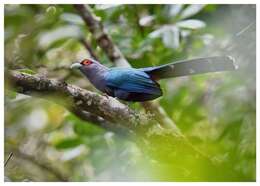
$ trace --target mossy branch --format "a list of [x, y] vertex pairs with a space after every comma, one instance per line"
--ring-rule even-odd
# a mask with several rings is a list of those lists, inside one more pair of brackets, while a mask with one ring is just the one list
[[48, 99], [53, 101], [64, 106], [74, 113], [82, 119], [92, 122], [99, 125], [104, 128], [112, 130], [122, 127], [132, 130], [137, 130], [142, 128], [152, 121], [144, 114], [138, 113], [116, 99], [111, 97], [103, 96], [98, 94], [57, 80], [51, 79], [46, 78], [15, 71], [8, 72], [8, 78], [16, 91], [23, 94], [35, 96]]

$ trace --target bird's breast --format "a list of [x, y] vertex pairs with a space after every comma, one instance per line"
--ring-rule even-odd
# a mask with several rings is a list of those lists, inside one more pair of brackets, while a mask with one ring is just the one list
[[107, 73], [104, 69], [103, 71], [99, 69], [91, 69], [93, 70], [85, 71], [83, 73], [94, 87], [99, 90], [103, 92], [105, 92], [106, 87], [105, 82], [105, 77]]

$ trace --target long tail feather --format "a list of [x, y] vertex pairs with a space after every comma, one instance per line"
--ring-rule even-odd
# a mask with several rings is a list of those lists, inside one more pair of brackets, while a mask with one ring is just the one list
[[216, 56], [214, 57], [210, 57], [193, 59], [189, 60], [180, 61], [160, 66], [156, 67], [150, 67], [141, 69], [148, 74], [153, 78], [158, 80], [159, 79], [169, 78], [172, 77], [185, 76], [199, 74], [211, 72], [225, 71], [229, 71], [234, 70], [237, 68], [234, 63], [234, 59], [232, 57], [228, 56]]

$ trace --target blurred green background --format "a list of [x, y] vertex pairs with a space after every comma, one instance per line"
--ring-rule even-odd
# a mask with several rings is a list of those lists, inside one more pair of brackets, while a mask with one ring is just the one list
[[[217, 168], [209, 166], [202, 160], [198, 162], [195, 157], [176, 142], [167, 139], [167, 135], [149, 138], [145, 144], [136, 139], [129, 139], [97, 127], [78, 118], [60, 106], [48, 101], [15, 93], [5, 83], [5, 160], [12, 151], [13, 156], [5, 167], [5, 181], [255, 181], [256, 177], [256, 67], [255, 61], [256, 47], [255, 39], [256, 5], [90, 5], [95, 14], [101, 19], [105, 29], [133, 67], [141, 67], [161, 65], [182, 59], [220, 55], [232, 55], [240, 69], [234, 72], [213, 73], [160, 81], [165, 95], [158, 99], [159, 103], [196, 148], [211, 158], [216, 164]], [[5, 47], [5, 70], [15, 69], [28, 73], [59, 79], [93, 91], [96, 91], [80, 73], [73, 72], [68, 68], [72, 62], [90, 56], [81, 41], [87, 41], [102, 63], [109, 67], [113, 66], [103, 51], [99, 48], [79, 15], [72, 5], [5, 5], [4, 11]], [[141, 111], [137, 103], [130, 106]]]

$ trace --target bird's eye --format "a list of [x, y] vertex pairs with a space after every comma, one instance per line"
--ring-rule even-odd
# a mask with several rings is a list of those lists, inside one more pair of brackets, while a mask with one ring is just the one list
[[83, 60], [81, 63], [84, 65], [90, 65], [92, 62], [91, 61], [86, 59], [87, 60]]

